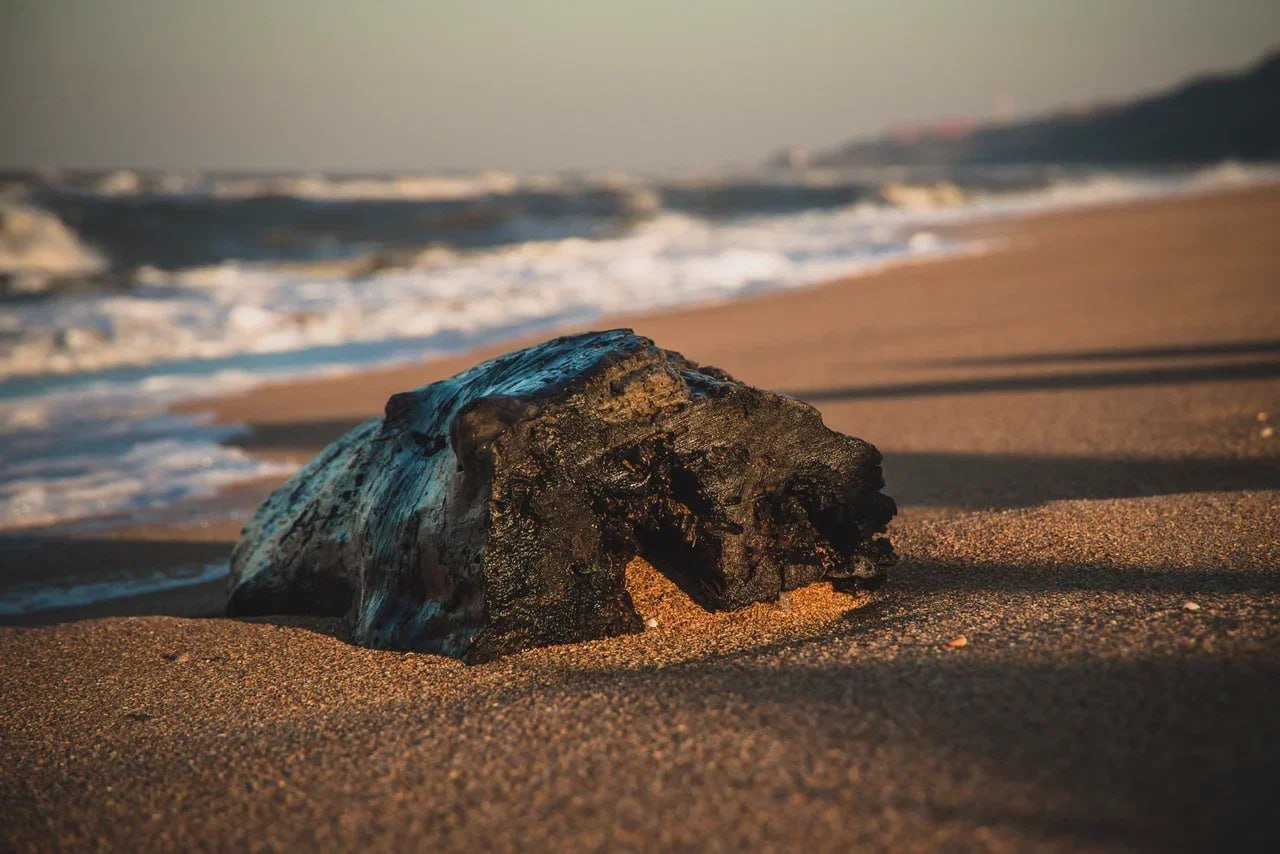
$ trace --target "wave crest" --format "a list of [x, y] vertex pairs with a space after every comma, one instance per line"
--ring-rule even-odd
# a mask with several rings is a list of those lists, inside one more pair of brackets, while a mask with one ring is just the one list
[[53, 214], [33, 206], [10, 202], [0, 204], [0, 276], [9, 279], [10, 289], [30, 292], [43, 290], [50, 280], [60, 277], [85, 275], [100, 272], [106, 268], [106, 261], [100, 253], [83, 243], [75, 233]]

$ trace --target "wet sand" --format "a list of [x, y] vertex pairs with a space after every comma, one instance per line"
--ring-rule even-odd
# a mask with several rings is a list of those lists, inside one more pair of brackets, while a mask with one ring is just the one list
[[[854, 600], [818, 586], [732, 614], [704, 614], [655, 571], [636, 561], [630, 582], [641, 610], [660, 624], [642, 635], [535, 651], [472, 669], [434, 656], [370, 651], [346, 645], [336, 624], [295, 618], [242, 621], [168, 616], [118, 617], [0, 630], [0, 843], [6, 848], [296, 846], [559, 848], [777, 847], [1165, 849], [1276, 845], [1273, 805], [1280, 755], [1280, 435], [1280, 343], [1280, 189], [1269, 188], [1055, 215], [996, 228], [1011, 239], [1006, 250], [731, 304], [624, 319], [626, 324], [693, 358], [815, 403], [830, 426], [872, 440], [885, 454], [888, 489], [903, 509], [890, 531], [904, 559], [881, 594]], [[216, 403], [220, 416], [254, 426], [246, 447], [300, 460], [381, 407], [388, 394], [448, 375], [493, 351], [431, 364], [272, 388]], [[229, 547], [239, 524], [222, 510], [194, 523], [110, 530], [71, 544], [57, 537], [33, 545], [23, 564], [194, 561]], [[95, 613], [210, 614], [219, 606], [217, 587], [104, 605]]]

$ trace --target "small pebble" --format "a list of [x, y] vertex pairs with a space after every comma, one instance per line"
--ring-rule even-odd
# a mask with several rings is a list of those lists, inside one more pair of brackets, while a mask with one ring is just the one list
[[657, 618], [650, 617], [645, 620], [644, 623], [647, 628], [656, 628], [659, 624]]
[[1201, 609], [1201, 606], [1197, 603], [1192, 601], [1188, 601], [1183, 604], [1183, 609], [1189, 611], [1197, 611]]
[[955, 649], [967, 646], [968, 642], [967, 637], [963, 635], [959, 635], [952, 639], [947, 644], [948, 648]]
[[1264, 422], [1268, 421], [1269, 417], [1268, 413], [1265, 411], [1259, 411], [1256, 416], [1257, 422]]
[[1270, 426], [1266, 426], [1260, 430], [1260, 434], [1261, 438], [1271, 438], [1274, 434], [1274, 428]]

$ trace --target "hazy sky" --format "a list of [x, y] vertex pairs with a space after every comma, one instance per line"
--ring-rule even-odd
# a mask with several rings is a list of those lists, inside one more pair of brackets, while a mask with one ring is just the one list
[[1239, 68], [1280, 43], [1279, 0], [935, 0], [736, 2], [725, 0], [547, 0], [523, 2], [201, 0], [0, 0], [0, 165], [322, 169], [569, 168], [693, 169], [755, 161], [782, 145], [826, 146], [894, 124], [943, 116], [1037, 111], [1057, 104], [1116, 97], [1164, 86], [1198, 70]]

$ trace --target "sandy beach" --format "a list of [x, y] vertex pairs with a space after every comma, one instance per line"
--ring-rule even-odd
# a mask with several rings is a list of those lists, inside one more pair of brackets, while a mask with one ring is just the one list
[[[436, 656], [373, 651], [346, 644], [336, 623], [298, 618], [222, 620], [220, 583], [12, 619], [0, 632], [0, 845], [3, 849], [323, 847], [545, 849], [1117, 849], [1273, 848], [1280, 839], [1272, 814], [1280, 754], [1280, 239], [1280, 189], [1273, 186], [1076, 211], [981, 226], [991, 251], [738, 302], [610, 320], [753, 384], [785, 391], [819, 407], [828, 426], [870, 440], [884, 453], [887, 488], [901, 509], [889, 532], [902, 559], [882, 592], [854, 599], [818, 585], [735, 613], [706, 614], [652, 568], [634, 561], [628, 581], [640, 611], [659, 623], [641, 635], [534, 651], [473, 668]], [[380, 413], [388, 395], [441, 378], [537, 337], [437, 362], [273, 387], [198, 405], [253, 428], [242, 445], [254, 453], [301, 462], [358, 422]], [[273, 482], [241, 488], [170, 524], [131, 525], [71, 537], [35, 534], [5, 538], [6, 578], [153, 569], [224, 560], [245, 516]]]

